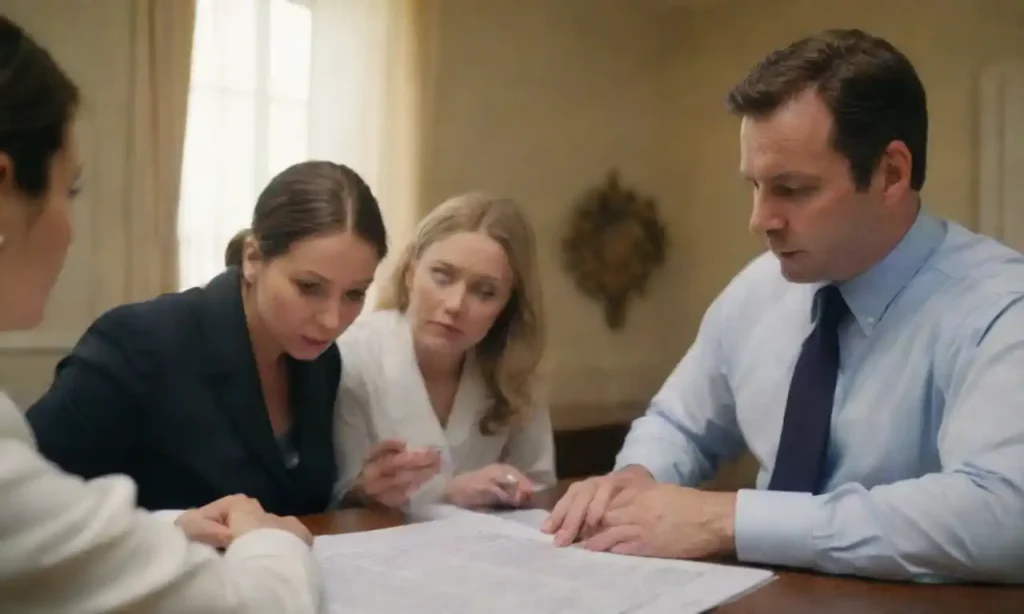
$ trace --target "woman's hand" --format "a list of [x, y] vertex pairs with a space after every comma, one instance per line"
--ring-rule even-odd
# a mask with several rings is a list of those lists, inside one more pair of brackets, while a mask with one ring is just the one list
[[538, 487], [518, 469], [508, 464], [494, 463], [477, 470], [458, 475], [449, 482], [446, 488], [446, 494], [449, 501], [457, 506], [465, 508], [494, 507], [502, 505], [519, 507], [528, 502]]
[[312, 543], [312, 538], [307, 529], [295, 518], [283, 518], [265, 512], [258, 501], [242, 494], [237, 494], [224, 497], [203, 507], [186, 510], [175, 521], [175, 525], [179, 527], [191, 541], [203, 543], [219, 549], [226, 549], [235, 539], [248, 532], [263, 528], [278, 528], [292, 533], [308, 544]]
[[309, 530], [294, 517], [281, 517], [265, 512], [259, 502], [254, 499], [248, 499], [232, 506], [228, 513], [227, 525], [235, 539], [250, 532], [261, 529], [279, 529], [291, 533], [308, 545], [312, 545], [313, 538]]
[[404, 505], [412, 494], [426, 482], [440, 472], [441, 456], [439, 450], [427, 448], [408, 448], [405, 442], [400, 440], [386, 440], [381, 442], [372, 449], [366, 459], [361, 473], [354, 488], [358, 489], [363, 496], [386, 507], [395, 508]]
[[239, 494], [224, 497], [202, 507], [187, 510], [179, 515], [174, 524], [185, 533], [189, 540], [222, 549], [227, 547], [233, 539], [232, 533], [227, 524], [228, 515], [233, 507], [244, 504], [249, 497]]

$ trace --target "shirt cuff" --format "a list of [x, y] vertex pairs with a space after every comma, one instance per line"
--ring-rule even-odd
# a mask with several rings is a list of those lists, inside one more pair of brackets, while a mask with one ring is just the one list
[[168, 523], [172, 524], [183, 514], [185, 510], [158, 510], [152, 512], [152, 516]]
[[638, 450], [634, 451], [623, 449], [616, 459], [614, 470], [617, 471], [630, 465], [637, 465], [642, 467], [648, 471], [657, 483], [679, 484], [679, 474], [672, 462], [666, 463], [659, 460]]
[[735, 518], [735, 539], [737, 560], [745, 563], [775, 565], [802, 568], [812, 568], [814, 563], [812, 536], [813, 518], [819, 506], [819, 498], [807, 493], [740, 489], [737, 494]]
[[271, 553], [279, 556], [286, 555], [293, 557], [298, 560], [305, 561], [311, 556], [311, 549], [306, 543], [291, 532], [275, 528], [262, 528], [248, 532], [234, 540], [227, 549], [226, 556], [233, 559], [252, 557], [258, 557]]

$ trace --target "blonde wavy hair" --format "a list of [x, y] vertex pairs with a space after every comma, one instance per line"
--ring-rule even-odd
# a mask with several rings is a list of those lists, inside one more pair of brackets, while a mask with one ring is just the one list
[[513, 273], [513, 286], [508, 302], [488, 332], [475, 348], [475, 357], [486, 385], [495, 401], [479, 422], [480, 433], [490, 435], [511, 424], [520, 424], [536, 404], [541, 362], [546, 342], [541, 286], [536, 261], [536, 242], [533, 229], [521, 208], [515, 201], [480, 193], [468, 193], [451, 198], [432, 210], [418, 225], [415, 237], [399, 256], [389, 277], [381, 289], [377, 309], [397, 309], [404, 313], [409, 305], [408, 272], [431, 245], [459, 232], [483, 232], [503, 247]]

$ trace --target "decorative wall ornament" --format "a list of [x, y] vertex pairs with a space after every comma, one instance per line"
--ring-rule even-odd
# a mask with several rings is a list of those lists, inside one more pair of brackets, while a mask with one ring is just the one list
[[623, 329], [630, 300], [643, 293], [653, 272], [665, 263], [667, 242], [666, 230], [659, 218], [655, 201], [621, 185], [618, 172], [614, 169], [608, 173], [604, 183], [586, 191], [575, 205], [562, 244], [563, 264], [582, 293], [603, 305], [606, 323], [611, 330]]

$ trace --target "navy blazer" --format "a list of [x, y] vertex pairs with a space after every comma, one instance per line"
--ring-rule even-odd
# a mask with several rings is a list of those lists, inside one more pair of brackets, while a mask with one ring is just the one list
[[85, 333], [70, 355], [59, 362], [51, 389], [26, 413], [42, 454], [68, 472], [89, 478], [112, 473], [125, 473], [138, 483], [138, 504], [148, 510], [198, 507], [228, 494], [243, 493], [257, 499], [268, 512], [284, 515], [319, 513], [329, 506], [337, 476], [333, 439], [333, 408], [340, 380], [341, 357], [335, 344], [313, 361], [290, 360], [292, 419], [291, 438], [300, 460], [292, 469], [287, 468], [270, 425], [243, 311], [239, 270], [231, 267], [204, 287], [115, 308], [100, 317]]

